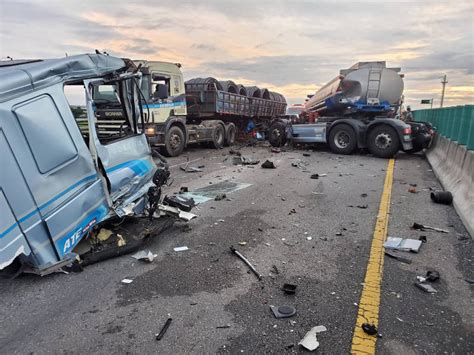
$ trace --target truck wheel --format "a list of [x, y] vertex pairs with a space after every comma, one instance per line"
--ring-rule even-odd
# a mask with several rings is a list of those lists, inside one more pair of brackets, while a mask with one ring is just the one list
[[180, 127], [176, 126], [172, 126], [166, 134], [165, 143], [165, 147], [164, 152], [166, 156], [170, 157], [174, 157], [180, 155], [184, 149], [185, 145], [185, 140], [183, 131]]
[[328, 143], [331, 150], [333, 153], [348, 155], [353, 153], [357, 146], [357, 139], [356, 134], [353, 128], [346, 124], [339, 124], [330, 131]]
[[236, 128], [234, 124], [232, 123], [230, 123], [227, 128], [227, 132], [226, 136], [225, 143], [226, 146], [230, 146], [234, 145], [235, 141], [236, 133]]
[[394, 156], [398, 151], [400, 146], [399, 139], [395, 130], [391, 127], [387, 125], [379, 125], [371, 130], [368, 135], [367, 147], [370, 152], [376, 156], [382, 158], [390, 158]]
[[216, 149], [220, 149], [224, 146], [225, 136], [225, 131], [224, 127], [220, 124], [217, 124], [214, 128], [212, 134], [212, 146]]
[[270, 126], [268, 136], [269, 143], [274, 147], [281, 147], [285, 145], [287, 141], [285, 126], [282, 122], [275, 122]]

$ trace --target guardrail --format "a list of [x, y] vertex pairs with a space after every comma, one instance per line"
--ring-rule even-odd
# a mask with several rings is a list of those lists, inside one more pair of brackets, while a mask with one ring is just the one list
[[437, 130], [438, 134], [460, 145], [466, 145], [467, 150], [474, 150], [474, 105], [465, 105], [463, 106], [456, 106], [432, 109], [425, 109], [413, 111], [413, 116], [415, 121], [430, 122]]

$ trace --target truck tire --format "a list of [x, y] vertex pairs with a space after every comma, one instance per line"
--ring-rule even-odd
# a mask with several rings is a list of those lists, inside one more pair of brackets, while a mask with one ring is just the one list
[[329, 136], [328, 143], [330, 148], [332, 152], [339, 154], [348, 155], [353, 153], [357, 146], [357, 137], [355, 132], [353, 128], [347, 124], [340, 124], [331, 129]]
[[232, 123], [230, 123], [227, 128], [225, 143], [226, 146], [230, 146], [234, 145], [236, 136], [236, 126]]
[[183, 130], [177, 126], [172, 126], [166, 134], [165, 141], [164, 154], [169, 157], [174, 157], [180, 155], [184, 149], [185, 145], [185, 139]]
[[212, 146], [216, 149], [220, 149], [224, 146], [225, 138], [225, 130], [223, 125], [221, 124], [217, 124], [214, 128], [212, 134], [212, 143], [211, 141]]
[[399, 139], [397, 133], [394, 128], [388, 125], [385, 124], [374, 127], [369, 133], [368, 136], [367, 146], [369, 151], [374, 155], [381, 158], [391, 158], [398, 152], [400, 145]]
[[285, 124], [281, 122], [275, 122], [270, 125], [270, 127], [268, 131], [268, 140], [272, 147], [281, 147], [285, 145], [287, 141], [286, 133]]

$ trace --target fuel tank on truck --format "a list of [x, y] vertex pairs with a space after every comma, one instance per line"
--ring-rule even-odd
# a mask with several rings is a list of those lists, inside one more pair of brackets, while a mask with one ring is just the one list
[[356, 112], [388, 112], [394, 107], [399, 104], [404, 86], [403, 79], [403, 74], [400, 74], [400, 68], [387, 68], [385, 60], [376, 62], [359, 62], [347, 69], [340, 70], [340, 74], [335, 78], [318, 90], [305, 104], [305, 111], [315, 111], [322, 115], [341, 114], [346, 114]]

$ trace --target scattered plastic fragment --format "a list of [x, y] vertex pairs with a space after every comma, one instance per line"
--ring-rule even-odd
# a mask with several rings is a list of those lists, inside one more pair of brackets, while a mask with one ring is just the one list
[[137, 260], [147, 261], [148, 262], [152, 262], [157, 256], [157, 254], [153, 254], [152, 252], [148, 250], [149, 251], [140, 251], [130, 256]]
[[431, 192], [430, 196], [432, 201], [436, 203], [448, 205], [452, 204], [453, 200], [453, 196], [452, 196], [451, 192], [447, 191], [433, 191], [435, 192]]
[[384, 248], [389, 249], [393, 249], [403, 251], [409, 251], [413, 252], [418, 253], [421, 247], [422, 243], [420, 240], [410, 239], [406, 239], [395, 237], [388, 237], [386, 242], [384, 244]]
[[103, 228], [102, 227], [96, 237], [99, 241], [103, 242], [107, 240], [113, 233], [113, 232], [107, 229]]
[[297, 285], [286, 283], [284, 285], [283, 283], [282, 290], [287, 294], [295, 294], [296, 292]]
[[183, 247], [176, 247], [172, 249], [177, 252], [183, 251], [186, 251], [190, 249], [186, 246], [181, 246]]
[[294, 316], [296, 313], [296, 308], [289, 306], [285, 305], [281, 306], [276, 306], [270, 305], [270, 307], [275, 317], [275, 318], [279, 319], [284, 318], [288, 318]]
[[239, 245], [243, 246], [247, 245], [247, 242], [243, 241], [242, 242], [238, 242]]
[[434, 282], [438, 280], [439, 280], [440, 276], [439, 272], [435, 271], [428, 270], [426, 274], [426, 279], [429, 281]]
[[377, 328], [375, 325], [367, 323], [365, 323], [361, 326], [364, 332], [369, 335], [376, 335], [378, 333]]
[[123, 237], [122, 235], [118, 234], [117, 235], [117, 245], [118, 247], [122, 247], [126, 245], [126, 241]]
[[275, 164], [271, 161], [267, 160], [263, 163], [262, 163], [261, 167], [265, 169], [274, 169], [276, 168]]
[[425, 292], [430, 293], [435, 293], [438, 291], [435, 289], [430, 285], [426, 283], [419, 282], [415, 282], [415, 286], [419, 288]]
[[168, 318], [165, 323], [160, 332], [161, 333], [156, 334], [156, 340], [159, 341], [161, 340], [169, 327], [171, 323], [172, 319], [173, 318]]
[[121, 283], [125, 284], [129, 284], [133, 282], [133, 281], [134, 280], [130, 279], [124, 278], [126, 279], [122, 279], [121, 282]]
[[231, 252], [238, 256], [251, 270], [258, 278], [260, 280], [262, 280], [262, 276], [248, 260], [238, 251], [232, 246], [230, 248]]
[[317, 334], [321, 332], [327, 331], [327, 327], [321, 325], [319, 326], [313, 327], [312, 329], [307, 332], [303, 338], [298, 344], [310, 351], [314, 351], [318, 348], [320, 344], [317, 339]]

